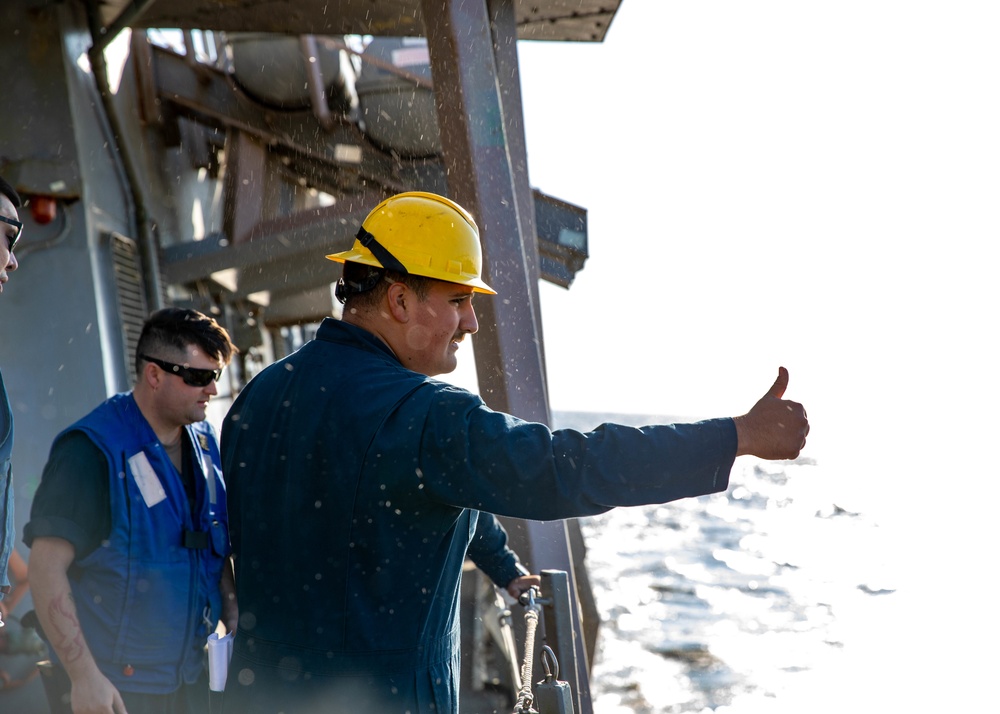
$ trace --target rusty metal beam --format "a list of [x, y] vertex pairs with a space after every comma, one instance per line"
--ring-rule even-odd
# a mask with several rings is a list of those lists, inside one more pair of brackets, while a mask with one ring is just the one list
[[[366, 34], [381, 36], [424, 36], [427, 17], [435, 18], [440, 6], [429, 7], [421, 0], [232, 0], [209, 2], [202, 0], [87, 0], [99, 8], [106, 34], [116, 33], [124, 26], [219, 30], [233, 32], [275, 32], [294, 35], [313, 34], [321, 35]], [[622, 0], [511, 0], [519, 39], [562, 41], [599, 42], [603, 40]]]
[[254, 137], [244, 132], [232, 130], [226, 140], [227, 168], [225, 175], [225, 209], [223, 217], [225, 230], [234, 246], [247, 241], [252, 227], [261, 221], [265, 214], [265, 194], [268, 181], [268, 169], [266, 147]]

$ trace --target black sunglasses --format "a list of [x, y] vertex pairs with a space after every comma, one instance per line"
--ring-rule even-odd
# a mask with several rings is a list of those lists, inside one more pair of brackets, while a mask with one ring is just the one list
[[15, 232], [13, 236], [8, 235], [8, 251], [13, 252], [15, 246], [22, 232], [23, 226], [23, 222], [0, 215], [0, 221], [6, 223], [15, 227]]
[[186, 367], [140, 354], [137, 356], [141, 359], [154, 364], [166, 371], [181, 377], [184, 382], [190, 386], [204, 388], [214, 381], [218, 381], [224, 369], [205, 369]]

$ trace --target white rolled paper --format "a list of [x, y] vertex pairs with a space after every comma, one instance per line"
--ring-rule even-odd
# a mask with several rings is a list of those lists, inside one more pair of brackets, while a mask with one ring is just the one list
[[207, 640], [209, 671], [209, 684], [212, 691], [220, 692], [224, 691], [227, 679], [229, 663], [231, 658], [233, 647], [233, 632], [220, 637], [218, 633], [212, 633]]

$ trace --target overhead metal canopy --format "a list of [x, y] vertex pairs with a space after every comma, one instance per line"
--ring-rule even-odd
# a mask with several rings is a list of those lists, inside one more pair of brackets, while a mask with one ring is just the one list
[[[426, 36], [420, 0], [89, 0], [99, 3], [103, 25], [116, 31], [125, 27], [199, 29], [235, 32], [269, 32], [295, 34], [337, 35]], [[518, 39], [560, 41], [601, 42], [622, 0], [513, 0]]]

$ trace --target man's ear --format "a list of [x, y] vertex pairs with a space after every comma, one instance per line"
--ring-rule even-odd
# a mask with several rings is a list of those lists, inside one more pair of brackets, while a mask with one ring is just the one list
[[155, 365], [149, 362], [143, 362], [143, 367], [141, 372], [137, 377], [137, 381], [141, 381], [149, 388], [155, 391], [159, 387], [164, 375], [161, 372]]
[[409, 309], [412, 304], [413, 297], [411, 292], [405, 284], [400, 282], [395, 282], [390, 285], [386, 292], [386, 298], [390, 313], [397, 322], [406, 323], [410, 320]]

